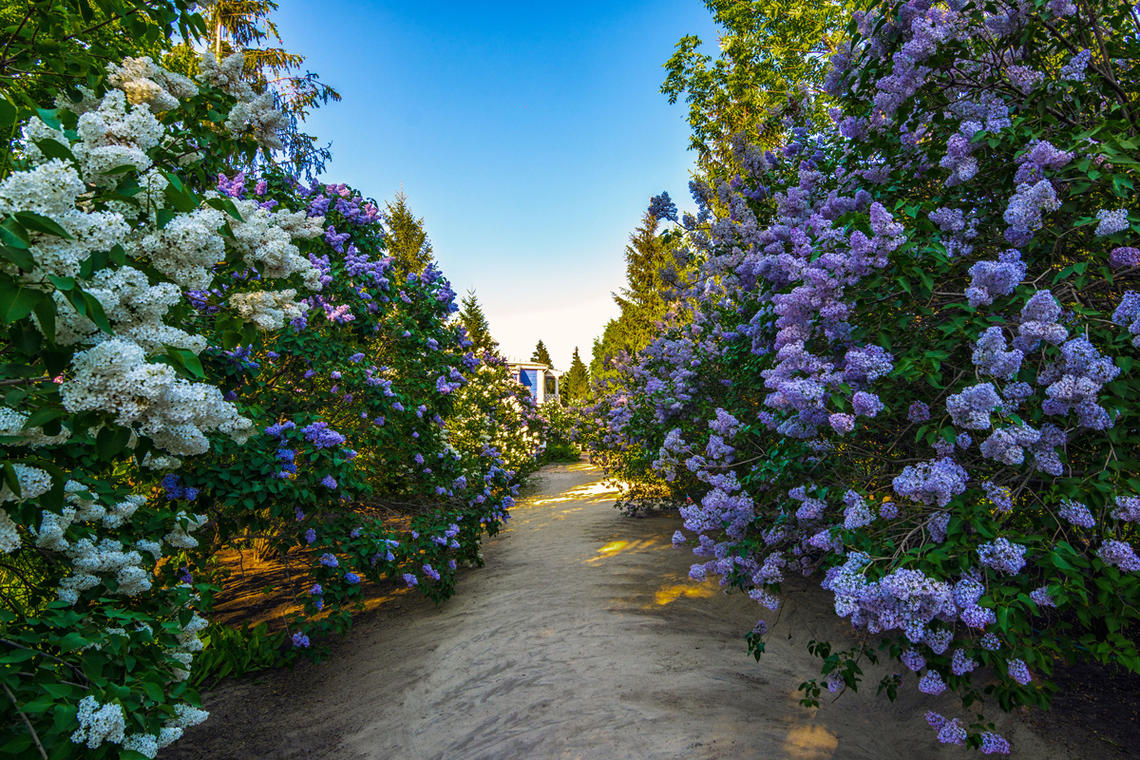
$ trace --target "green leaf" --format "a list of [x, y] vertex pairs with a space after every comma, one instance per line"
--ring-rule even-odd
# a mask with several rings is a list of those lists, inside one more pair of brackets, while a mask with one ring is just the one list
[[74, 156], [70, 149], [58, 141], [53, 139], [34, 140], [35, 145], [47, 158], [74, 161]]
[[113, 428], [105, 427], [96, 435], [96, 452], [101, 460], [108, 461], [112, 459], [122, 451], [129, 442], [131, 433], [128, 428], [120, 427]]
[[0, 240], [5, 244], [16, 248], [25, 250], [30, 247], [31, 242], [26, 230], [19, 223], [14, 217], [8, 217], [0, 226]]
[[164, 692], [162, 688], [154, 682], [144, 681], [141, 685], [143, 690], [149, 698], [158, 703], [162, 703], [164, 700]]
[[64, 412], [62, 408], [45, 407], [37, 410], [30, 415], [21, 429], [26, 430], [37, 427], [41, 427], [47, 423], [63, 416]]
[[33, 311], [36, 305], [45, 295], [42, 291], [34, 290], [18, 286], [13, 287], [5, 282], [0, 288], [0, 323], [10, 324], [24, 318]]
[[62, 131], [62, 125], [59, 120], [58, 115], [58, 110], [54, 109], [46, 109], [40, 108], [36, 110], [39, 118], [48, 126], [56, 130]]
[[0, 256], [2, 256], [23, 271], [32, 271], [35, 267], [35, 261], [32, 255], [28, 250], [8, 245], [0, 245]]
[[27, 229], [68, 239], [73, 239], [71, 235], [55, 221], [47, 217], [28, 211], [19, 211], [14, 214], [15, 218]]
[[207, 205], [225, 212], [238, 221], [244, 221], [231, 198], [217, 197], [206, 200]]
[[0, 98], [0, 130], [8, 131], [16, 120], [18, 113], [17, 108], [6, 98]]

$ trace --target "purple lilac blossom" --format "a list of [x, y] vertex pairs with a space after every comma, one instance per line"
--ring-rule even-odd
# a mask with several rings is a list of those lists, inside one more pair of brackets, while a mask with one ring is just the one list
[[1129, 522], [1140, 522], [1140, 497], [1134, 496], [1127, 496], [1125, 497], [1116, 497], [1115, 502], [1115, 509], [1110, 513], [1112, 518], [1117, 520]]
[[1115, 248], [1110, 252], [1109, 262], [1112, 267], [1118, 269], [1140, 266], [1140, 248], [1124, 246]]
[[937, 695], [945, 692], [947, 687], [941, 675], [938, 671], [931, 669], [926, 672], [920, 680], [918, 686], [918, 690], [923, 693], [930, 695]]
[[997, 733], [986, 731], [981, 734], [981, 741], [980, 750], [982, 754], [1010, 754], [1011, 750], [1009, 742], [1003, 737]]
[[1042, 586], [1033, 590], [1029, 595], [1030, 599], [1040, 607], [1056, 607], [1056, 603], [1051, 597], [1048, 586]]
[[1027, 685], [1032, 679], [1026, 663], [1019, 658], [1007, 659], [1007, 671], [1009, 675], [1014, 681], [1023, 686]]
[[908, 421], [915, 423], [923, 422], [930, 419], [930, 411], [928, 405], [921, 401], [914, 401], [910, 406], [908, 410]]
[[966, 655], [964, 650], [958, 649], [953, 652], [951, 663], [951, 669], [954, 674], [960, 676], [973, 671], [977, 666], [977, 662]]
[[955, 496], [965, 491], [968, 476], [965, 470], [950, 458], [942, 458], [937, 460], [906, 466], [901, 474], [894, 478], [893, 485], [896, 494], [913, 501], [943, 507]]
[[981, 564], [1007, 574], [1016, 574], [1024, 567], [1025, 563], [1024, 555], [1026, 550], [1025, 546], [1009, 542], [1006, 538], [1000, 537], [991, 542], [981, 544], [977, 550]]
[[1027, 266], [1020, 259], [1020, 252], [1016, 249], [1010, 249], [1000, 254], [997, 261], [980, 261], [971, 266], [969, 271], [971, 281], [965, 292], [970, 305], [975, 307], [991, 304], [995, 297], [1009, 295], [1025, 277]]
[[1094, 233], [1099, 237], [1109, 236], [1127, 229], [1130, 227], [1127, 210], [1123, 209], [1118, 209], [1114, 210], [1101, 210], [1097, 212], [1096, 218], [1100, 221]]
[[962, 392], [950, 396], [945, 404], [955, 426], [972, 430], [985, 430], [991, 427], [990, 415], [996, 409], [1001, 409], [1002, 402], [993, 385], [987, 382], [967, 387]]
[[1126, 572], [1135, 572], [1140, 571], [1140, 561], [1131, 545], [1125, 542], [1117, 540], [1105, 540], [1097, 550], [1096, 555], [1104, 563], [1118, 568]]
[[1112, 315], [1113, 324], [1127, 328], [1132, 338], [1132, 343], [1134, 347], [1140, 348], [1140, 293], [1129, 290], [1124, 293], [1119, 304]]

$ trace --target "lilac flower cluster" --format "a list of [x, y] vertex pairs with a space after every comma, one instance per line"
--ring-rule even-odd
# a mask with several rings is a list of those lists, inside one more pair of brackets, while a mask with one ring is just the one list
[[971, 282], [964, 292], [970, 304], [975, 307], [992, 304], [996, 297], [1009, 295], [1025, 277], [1027, 266], [1021, 259], [1020, 251], [1016, 249], [1009, 249], [998, 256], [998, 261], [980, 261], [971, 266], [969, 272]]
[[991, 542], [981, 544], [978, 549], [979, 560], [982, 565], [992, 568], [1002, 573], [1013, 575], [1019, 573], [1026, 564], [1024, 557], [1026, 550], [1025, 546], [1012, 543], [1002, 536]]
[[301, 430], [306, 440], [312, 443], [317, 449], [329, 448], [343, 444], [347, 440], [344, 436], [329, 427], [328, 423], [322, 422], [314, 422]]

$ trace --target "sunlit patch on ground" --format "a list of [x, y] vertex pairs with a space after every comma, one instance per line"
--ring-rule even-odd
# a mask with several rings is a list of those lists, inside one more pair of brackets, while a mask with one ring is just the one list
[[601, 482], [596, 482], [575, 487], [552, 497], [524, 501], [520, 506], [531, 507], [538, 507], [574, 501], [587, 501], [591, 503], [597, 503], [614, 499], [620, 492], [617, 486], [605, 484]]
[[791, 728], [784, 740], [781, 756], [795, 760], [824, 760], [833, 757], [838, 745], [838, 738], [822, 726], [816, 725], [796, 725]]
[[712, 597], [719, 592], [719, 586], [717, 582], [710, 580], [700, 583], [692, 581], [685, 583], [666, 584], [656, 590], [654, 596], [654, 605], [660, 607], [669, 605], [681, 598], [689, 598], [696, 599]]
[[648, 539], [614, 540], [602, 546], [593, 557], [585, 560], [585, 565], [596, 566], [605, 560], [628, 552], [641, 551], [659, 548], [665, 545], [663, 541], [655, 538]]

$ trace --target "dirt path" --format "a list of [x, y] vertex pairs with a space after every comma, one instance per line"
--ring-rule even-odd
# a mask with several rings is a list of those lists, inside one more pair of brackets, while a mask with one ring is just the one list
[[[798, 706], [796, 687], [813, 670], [804, 645], [808, 639], [843, 636], [823, 592], [794, 594], [769, 634], [768, 652], [758, 665], [747, 655], [742, 637], [763, 610], [742, 595], [722, 595], [714, 580], [700, 585], [686, 578], [692, 555], [669, 545], [677, 517], [624, 518], [612, 506], [613, 494], [601, 486], [598, 470], [584, 464], [545, 468], [531, 495], [519, 504], [505, 534], [487, 543], [487, 567], [464, 574], [456, 597], [439, 607], [411, 594], [362, 618], [327, 661], [226, 684], [205, 698], [213, 717], [172, 749], [171, 758], [497, 759], [610, 758], [820, 758], [962, 758], [972, 756], [960, 748], [937, 746], [922, 716], [928, 708], [957, 713], [954, 704], [919, 695], [910, 681], [895, 704], [873, 696], [878, 675], [860, 692], [813, 711]], [[1073, 751], [1045, 742], [1020, 720], [1008, 717], [1000, 727], [1015, 744], [1015, 758], [1095, 757], [1087, 745]]]

